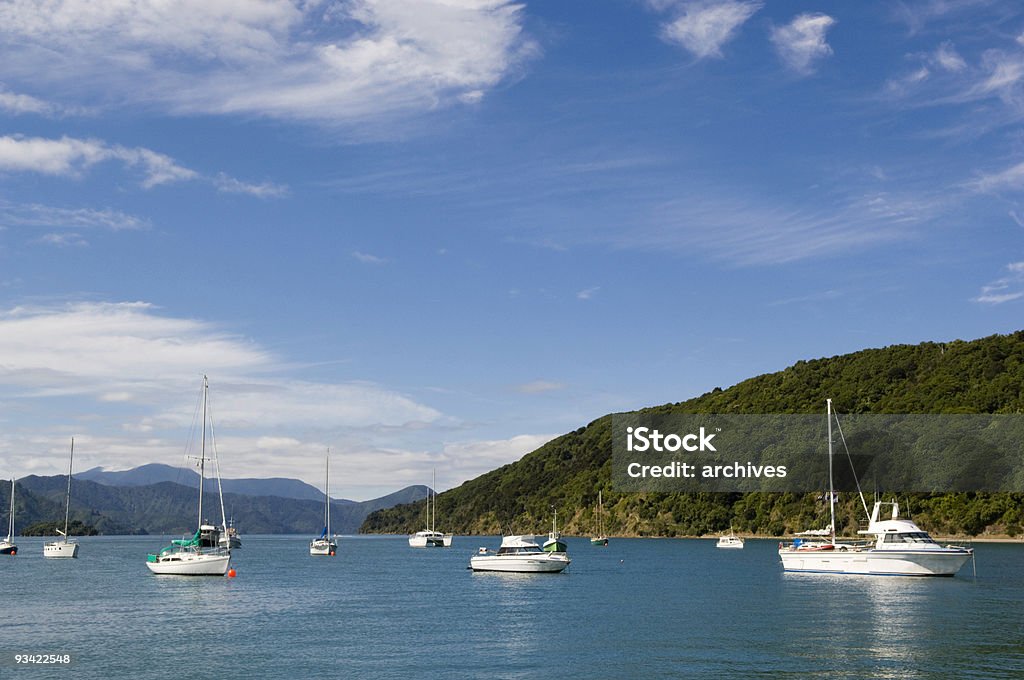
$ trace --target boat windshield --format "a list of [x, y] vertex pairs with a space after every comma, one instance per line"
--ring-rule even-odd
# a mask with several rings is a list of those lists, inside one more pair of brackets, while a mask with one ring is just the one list
[[922, 544], [936, 544], [927, 532], [904, 532], [902, 533], [891, 533], [884, 535], [883, 543], [899, 543]]
[[500, 547], [497, 553], [499, 555], [528, 554], [544, 552], [538, 546], [534, 545], [535, 546], [513, 547]]

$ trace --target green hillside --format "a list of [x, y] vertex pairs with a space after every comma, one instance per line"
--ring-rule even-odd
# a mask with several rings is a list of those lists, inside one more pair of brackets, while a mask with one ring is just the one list
[[[597, 491], [603, 491], [606, 529], [612, 535], [665, 536], [703, 535], [729, 529], [773, 536], [826, 524], [827, 508], [819, 494], [619, 494], [611, 489], [611, 415], [556, 439], [518, 460], [439, 495], [437, 509], [439, 528], [457, 533], [545, 532], [550, 525], [551, 507], [558, 508], [560, 528], [567, 534], [585, 535], [594, 532]], [[822, 413], [826, 397], [843, 413], [1021, 413], [1024, 409], [1024, 331], [971, 341], [894, 346], [798, 363], [780, 372], [755, 377], [724, 390], [718, 388], [697, 398], [649, 410], [670, 413]], [[1024, 525], [1024, 495], [966, 493], [903, 496], [904, 505], [922, 527], [941, 535], [1018, 534]], [[422, 502], [379, 511], [368, 516], [360, 531], [372, 533], [407, 533], [421, 528]], [[846, 531], [853, 532], [858, 517], [855, 497], [844, 493], [841, 516], [850, 518]]]

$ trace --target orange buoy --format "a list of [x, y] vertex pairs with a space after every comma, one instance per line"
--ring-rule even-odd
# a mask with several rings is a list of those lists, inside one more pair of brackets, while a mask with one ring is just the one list
[[335, 552], [334, 551], [330, 551], [330, 556], [335, 556]]
[[228, 578], [232, 578], [236, 577], [236, 570], [232, 568], [227, 572]]

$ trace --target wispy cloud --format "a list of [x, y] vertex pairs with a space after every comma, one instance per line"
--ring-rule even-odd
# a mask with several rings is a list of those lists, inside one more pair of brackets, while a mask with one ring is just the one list
[[148, 220], [120, 211], [108, 208], [101, 209], [83, 208], [65, 208], [34, 203], [26, 204], [14, 203], [0, 199], [0, 226], [45, 229], [97, 229], [111, 231], [121, 231], [146, 229], [150, 226]]
[[0, 111], [15, 115], [33, 114], [49, 118], [56, 118], [71, 115], [83, 115], [89, 113], [87, 109], [80, 107], [66, 107], [27, 94], [12, 92], [0, 86]]
[[699, 0], [691, 2], [660, 2], [652, 3], [656, 9], [670, 9], [677, 14], [675, 18], [662, 26], [662, 36], [666, 41], [680, 45], [699, 59], [722, 56], [721, 47], [733, 38], [740, 27], [761, 8], [762, 3], [758, 1], [727, 1]]
[[577, 299], [584, 300], [589, 300], [593, 298], [596, 293], [600, 290], [600, 286], [596, 286], [588, 288], [579, 291], [576, 295]]
[[143, 148], [129, 148], [118, 145], [109, 145], [97, 139], [78, 139], [65, 136], [58, 139], [16, 136], [2, 136], [0, 140], [0, 171], [17, 172], [30, 172], [58, 176], [78, 176], [96, 164], [114, 159], [130, 167], [141, 167], [144, 175], [142, 186], [148, 188], [167, 183], [197, 178], [197, 173], [181, 166], [168, 156]]
[[523, 6], [506, 0], [351, 0], [329, 3], [300, 0], [259, 0], [229, 3], [169, 2], [146, 0], [129, 3], [23, 0], [0, 5], [0, 77], [11, 84], [41, 80], [60, 87], [64, 96], [89, 100], [97, 95], [141, 106], [160, 106], [178, 113], [241, 114], [339, 124], [370, 123], [386, 116], [427, 112], [456, 103], [477, 103], [498, 83], [515, 75], [539, 50], [523, 30]]
[[794, 18], [790, 23], [780, 27], [773, 27], [771, 31], [771, 39], [779, 56], [786, 65], [798, 74], [808, 75], [814, 72], [817, 62], [833, 53], [825, 38], [827, 31], [837, 22], [833, 17], [823, 14], [801, 14]]
[[48, 245], [59, 247], [82, 247], [89, 244], [80, 234], [72, 232], [65, 232], [63, 233], [53, 233], [45, 234], [38, 239], [39, 242]]
[[[91, 432], [108, 438], [136, 456], [131, 464], [156, 460], [175, 462], [182, 434], [187, 432], [199, 376], [206, 370], [216, 386], [215, 415], [218, 428], [247, 448], [260, 437], [289, 437], [303, 440], [297, 452], [321, 450], [325, 433], [358, 438], [358, 432], [420, 427], [443, 420], [442, 413], [394, 390], [363, 381], [315, 382], [286, 377], [287, 363], [251, 340], [207, 322], [164, 315], [148, 303], [78, 303], [26, 306], [0, 310], [0, 402], [17, 403], [24, 430], [37, 433], [39, 413], [51, 416], [59, 403], [61, 421], [85, 423]], [[0, 459], [13, 460], [13, 453], [0, 438]], [[297, 451], [277, 450], [283, 463]], [[106, 464], [118, 464], [116, 446]], [[255, 458], [249, 472], [259, 472]]]
[[998, 279], [983, 286], [978, 296], [971, 300], [975, 302], [990, 305], [997, 305], [1013, 301], [1024, 297], [1024, 261], [1007, 264], [1005, 268], [1006, 274]]
[[525, 394], [538, 394], [559, 391], [565, 389], [566, 385], [560, 382], [545, 380], [536, 380], [531, 382], [526, 383], [515, 386], [515, 391]]
[[994, 193], [1007, 192], [1014, 193], [1024, 191], [1024, 161], [1001, 170], [987, 173], [980, 173], [973, 179], [966, 183], [966, 188], [979, 193]]
[[913, 239], [918, 226], [936, 215], [944, 204], [943, 199], [920, 195], [874, 192], [826, 202], [825, 207], [817, 208], [818, 200], [793, 204], [777, 199], [754, 200], [747, 196], [724, 193], [720, 190], [708, 190], [675, 197], [652, 206], [645, 217], [632, 225], [605, 235], [610, 244], [622, 249], [669, 252], [692, 255], [695, 251], [735, 266], [777, 265], [811, 259], [819, 259]]
[[0, 138], [0, 172], [27, 172], [60, 177], [81, 177], [95, 165], [110, 161], [120, 162], [127, 168], [141, 170], [143, 177], [140, 184], [143, 188], [149, 189], [166, 184], [188, 181], [202, 181], [210, 183], [221, 191], [263, 197], [284, 196], [287, 192], [285, 187], [267, 183], [256, 185], [243, 182], [221, 173], [210, 178], [180, 164], [171, 157], [146, 148], [112, 145], [97, 139], [79, 139], [66, 136], [56, 139], [7, 135]]
[[256, 184], [243, 182], [220, 172], [213, 180], [213, 183], [220, 192], [242, 194], [262, 198], [277, 198], [286, 196], [290, 193], [286, 186], [268, 182]]
[[353, 251], [352, 254], [353, 258], [365, 264], [376, 265], [382, 265], [388, 263], [389, 260], [375, 255], [358, 251]]

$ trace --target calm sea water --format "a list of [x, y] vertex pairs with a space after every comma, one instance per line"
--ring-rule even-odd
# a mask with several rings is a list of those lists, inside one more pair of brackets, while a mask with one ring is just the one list
[[[497, 537], [456, 537], [453, 549], [409, 549], [404, 537], [343, 537], [336, 558], [311, 558], [307, 552], [308, 538], [299, 536], [243, 536], [244, 548], [233, 555], [237, 578], [155, 577], [144, 566], [146, 552], [164, 544], [159, 537], [98, 537], [82, 539], [81, 557], [75, 561], [43, 560], [42, 539], [20, 538], [18, 557], [1, 559], [0, 677], [165, 678], [179, 672], [190, 678], [445, 677], [556, 678], [799, 677], [825, 672], [834, 678], [1024, 678], [1024, 544], [976, 544], [978, 577], [973, 579], [970, 563], [953, 580], [782, 574], [774, 541], [749, 540], [744, 551], [717, 550], [712, 540], [613, 539], [607, 548], [592, 547], [583, 539], [568, 539], [573, 563], [563, 575], [476, 574], [465, 568], [478, 545], [498, 546]], [[71, 669], [14, 667], [14, 653], [69, 653], [75, 658]]]

